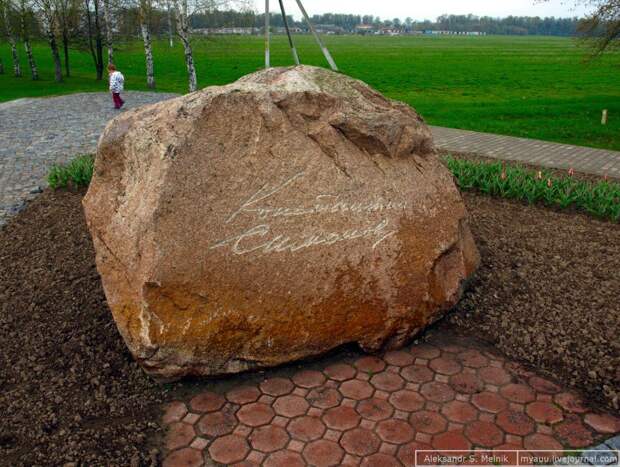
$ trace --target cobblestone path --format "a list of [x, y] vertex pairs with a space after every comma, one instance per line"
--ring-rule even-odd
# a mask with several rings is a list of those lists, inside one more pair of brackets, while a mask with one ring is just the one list
[[504, 160], [517, 161], [551, 168], [566, 169], [572, 168], [576, 171], [598, 175], [620, 178], [620, 152], [548, 142], [544, 141], [506, 136], [440, 127], [431, 127], [436, 145], [441, 150], [468, 153], [475, 153], [480, 155]]
[[[0, 104], [0, 226], [7, 216], [20, 209], [24, 202], [45, 186], [45, 177], [52, 164], [66, 162], [77, 154], [94, 152], [98, 138], [106, 123], [120, 112], [113, 108], [112, 101], [108, 93], [80, 93], [64, 96], [47, 98], [21, 99]], [[127, 109], [165, 99], [174, 95], [168, 94], [133, 92], [124, 93]]]
[[[613, 438], [620, 430], [620, 418], [591, 409], [575, 394], [470, 339], [460, 339], [452, 337], [433, 338], [430, 343], [415, 345], [379, 356], [354, 356], [324, 363], [306, 364], [296, 372], [276, 370], [252, 381], [238, 382], [227, 389], [202, 392], [171, 403], [164, 410], [163, 423], [166, 428], [164, 467], [229, 465], [274, 467], [315, 466], [398, 466], [435, 465], [439, 462], [424, 462], [424, 450], [435, 450], [436, 454], [455, 449], [473, 456], [462, 462], [447, 462], [468, 465], [534, 465], [534, 456], [563, 456], [566, 451], [591, 447], [608, 452], [607, 461], [617, 460], [620, 437]], [[585, 456], [595, 465], [605, 465], [604, 454], [590, 450]], [[504, 459], [498, 463], [482, 457], [491, 453]], [[517, 454], [508, 450], [523, 450], [517, 463]]]

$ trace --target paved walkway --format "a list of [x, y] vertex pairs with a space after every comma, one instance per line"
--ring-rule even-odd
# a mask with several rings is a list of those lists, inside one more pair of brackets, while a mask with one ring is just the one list
[[[0, 226], [4, 223], [7, 217], [21, 209], [25, 201], [38, 193], [46, 185], [45, 177], [52, 164], [66, 162], [77, 154], [94, 152], [98, 138], [107, 121], [117, 114], [113, 107], [108, 93], [79, 93], [71, 95], [48, 98], [20, 99], [0, 104]], [[489, 134], [437, 127], [432, 127], [437, 147], [443, 150], [459, 152], [473, 152], [486, 156], [558, 168], [572, 167], [576, 170], [601, 175], [608, 175], [620, 178], [620, 152], [609, 151]], [[126, 92], [128, 108], [166, 99], [175, 95], [162, 93]]]
[[620, 178], [620, 152], [569, 145], [536, 140], [447, 128], [439, 127], [432, 127], [433, 134], [436, 146], [442, 150], [466, 153], [474, 153], [484, 156], [505, 160], [515, 161], [552, 168], [565, 169], [572, 168], [576, 171], [598, 175]]
[[[107, 121], [116, 115], [118, 111], [114, 110], [109, 93], [80, 93], [71, 95], [47, 98], [21, 99], [0, 104], [0, 226], [7, 216], [13, 214], [23, 206], [24, 201], [30, 198], [46, 185], [45, 178], [52, 164], [68, 162], [75, 154], [91, 153], [95, 150], [98, 138]], [[169, 94], [128, 92], [126, 101], [129, 108], [154, 102], [173, 96]]]
[[[533, 458], [553, 454], [562, 458], [566, 451], [593, 447], [605, 451], [620, 448], [620, 437], [612, 438], [620, 429], [620, 418], [591, 410], [577, 395], [540, 376], [473, 340], [447, 336], [431, 338], [431, 342], [376, 356], [339, 357], [323, 363], [307, 364], [296, 373], [276, 370], [253, 382], [238, 382], [226, 391], [207, 391], [170, 403], [165, 409], [162, 422], [166, 428], [164, 467], [229, 465], [242, 466], [375, 466], [379, 467], [433, 465], [439, 462], [424, 462], [425, 449], [437, 454], [457, 449], [474, 457], [463, 462], [447, 462], [468, 465], [534, 465]], [[609, 453], [609, 462], [603, 462], [602, 454], [590, 451], [587, 455], [594, 465], [617, 464], [617, 453]], [[502, 457], [499, 462], [484, 459], [484, 454]], [[517, 453], [508, 450], [523, 450], [517, 463]]]

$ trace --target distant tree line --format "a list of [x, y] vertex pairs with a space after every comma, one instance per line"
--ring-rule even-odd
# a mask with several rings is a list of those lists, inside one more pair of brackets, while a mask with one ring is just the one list
[[[0, 0], [0, 36], [11, 50], [12, 68], [15, 78], [24, 75], [18, 55], [25, 53], [31, 79], [38, 80], [38, 69], [31, 44], [32, 40], [44, 40], [48, 43], [54, 65], [55, 79], [60, 82], [71, 73], [69, 49], [76, 48], [88, 51], [92, 59], [97, 80], [103, 79], [105, 65], [114, 63], [115, 42], [139, 37], [144, 45], [146, 78], [148, 87], [155, 88], [155, 65], [152, 52], [152, 36], [166, 37], [171, 48], [176, 37], [182, 44], [190, 92], [198, 88], [192, 50], [192, 30], [225, 27], [262, 29], [265, 15], [255, 13], [252, 0]], [[314, 15], [311, 19], [315, 25], [330, 25], [343, 32], [353, 33], [363, 26], [367, 29], [387, 28], [403, 32], [428, 31], [479, 32], [491, 34], [544, 35], [566, 36], [580, 34], [592, 42], [595, 54], [620, 45], [620, 0], [573, 0], [593, 6], [594, 12], [585, 18], [561, 18], [517, 17], [497, 18], [468, 15], [442, 15], [434, 21], [415, 21], [409, 17], [402, 21], [398, 18], [386, 19], [371, 15], [331, 14]], [[284, 26], [281, 15], [271, 14], [271, 25], [276, 28]], [[293, 27], [307, 30], [307, 25], [288, 16], [288, 22]], [[0, 59], [0, 74], [6, 71]]]
[[[580, 20], [576, 18], [534, 17], [521, 17], [511, 16], [504, 18], [480, 17], [473, 15], [444, 15], [439, 17], [434, 21], [415, 21], [409, 17], [404, 20], [398, 18], [390, 19], [382, 19], [376, 16], [368, 15], [339, 14], [328, 13], [312, 16], [313, 24], [336, 26], [346, 33], [354, 33], [359, 25], [370, 25], [377, 29], [388, 28], [406, 32], [433, 30], [446, 30], [458, 32], [466, 32], [479, 31], [487, 34], [510, 35], [541, 35], [570, 36], [575, 34]], [[264, 23], [264, 15], [250, 12], [224, 11], [218, 11], [207, 14], [197, 15], [191, 20], [193, 28], [250, 27], [261, 28]], [[271, 22], [274, 27], [283, 27], [283, 22], [281, 16], [272, 14]], [[307, 26], [303, 22], [295, 20], [288, 15], [289, 24], [305, 30]]]

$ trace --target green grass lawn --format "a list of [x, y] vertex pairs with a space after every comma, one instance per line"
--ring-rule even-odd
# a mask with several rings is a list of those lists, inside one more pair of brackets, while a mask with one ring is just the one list
[[[569, 38], [496, 36], [474, 37], [381, 37], [329, 36], [324, 39], [343, 73], [365, 81], [390, 97], [406, 102], [416, 108], [430, 124], [620, 150], [620, 53], [609, 54], [590, 64], [584, 62], [585, 51]], [[0, 51], [7, 73], [0, 75], [0, 101], [29, 96], [40, 96], [85, 91], [106, 91], [106, 83], [95, 81], [92, 61], [88, 53], [72, 50], [73, 76], [60, 84], [54, 82], [50, 50], [44, 43], [34, 45], [41, 76], [40, 82], [29, 81], [25, 56], [21, 56], [25, 74], [20, 80], [10, 74], [10, 49], [3, 42]], [[214, 39], [196, 38], [194, 43], [199, 86], [228, 83], [261, 67], [263, 58], [262, 37], [223, 36]], [[178, 43], [172, 51], [164, 40], [154, 43], [156, 87], [161, 91], [186, 92], [187, 84], [182, 49]], [[115, 61], [126, 76], [126, 89], [145, 89], [144, 58], [140, 42], [118, 44]], [[311, 36], [298, 36], [296, 40], [302, 61], [307, 64], [326, 65]], [[285, 37], [275, 36], [272, 51], [274, 65], [291, 65], [291, 60]], [[603, 108], [609, 109], [609, 123], [604, 127], [600, 122]]]

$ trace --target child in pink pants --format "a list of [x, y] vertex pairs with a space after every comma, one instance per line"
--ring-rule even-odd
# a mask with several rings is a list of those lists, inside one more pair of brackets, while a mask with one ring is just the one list
[[122, 92], [124, 88], [124, 77], [121, 72], [116, 70], [116, 67], [112, 64], [108, 64], [109, 80], [109, 88], [112, 94], [115, 109], [119, 109], [123, 106], [124, 102], [120, 96], [120, 92]]

